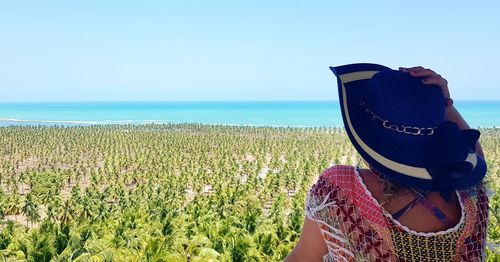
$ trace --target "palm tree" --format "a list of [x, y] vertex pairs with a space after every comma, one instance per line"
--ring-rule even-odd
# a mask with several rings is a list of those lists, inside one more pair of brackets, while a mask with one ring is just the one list
[[8, 198], [7, 197], [6, 210], [6, 214], [15, 216], [15, 220], [17, 223], [17, 215], [21, 214], [20, 213], [20, 206], [21, 204], [19, 195], [15, 194], [14, 195]]
[[60, 208], [59, 220], [64, 224], [66, 224], [73, 219], [73, 215], [74, 210], [71, 202], [70, 199], [66, 199], [68, 200], [65, 200], [63, 205], [61, 209]]
[[[7, 212], [7, 203], [6, 196], [1, 187], [1, 182], [0, 184], [0, 219], [3, 219]], [[1, 181], [1, 177], [0, 179]]]
[[93, 202], [91, 202], [91, 200], [86, 194], [82, 199], [82, 205], [79, 218], [82, 219], [86, 219], [91, 218], [93, 221], [94, 209]]
[[31, 192], [26, 195], [25, 204], [22, 206], [21, 211], [23, 215], [27, 217], [26, 225], [28, 228], [28, 222], [32, 222], [31, 223], [33, 227], [33, 223], [38, 221], [40, 217], [38, 210], [38, 205], [33, 201], [32, 197], [32, 193]]
[[55, 251], [53, 245], [52, 247], [52, 242], [48, 235], [33, 233], [31, 237], [32, 239], [31, 243], [31, 247], [28, 254], [28, 260], [31, 261], [49, 262], [53, 258]]

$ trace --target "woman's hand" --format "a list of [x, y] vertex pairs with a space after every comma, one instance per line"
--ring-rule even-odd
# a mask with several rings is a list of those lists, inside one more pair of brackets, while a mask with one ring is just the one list
[[[450, 98], [450, 94], [448, 88], [448, 82], [443, 77], [432, 70], [419, 66], [415, 67], [408, 68], [400, 67], [399, 71], [408, 73], [413, 76], [420, 78], [423, 83], [429, 85], [436, 85], [440, 87], [443, 93], [446, 98]], [[446, 106], [446, 120], [454, 122], [459, 126], [460, 129], [469, 129], [469, 126], [454, 106]], [[476, 153], [484, 158], [484, 154], [481, 146], [478, 140], [476, 143]]]
[[443, 93], [446, 98], [450, 98], [450, 94], [448, 88], [448, 83], [446, 79], [445, 79], [440, 75], [433, 71], [434, 70], [424, 68], [420, 66], [408, 68], [401, 67], [400, 66], [399, 71], [408, 73], [413, 76], [416, 77], [421, 78], [423, 83], [429, 85], [436, 85], [440, 87]]

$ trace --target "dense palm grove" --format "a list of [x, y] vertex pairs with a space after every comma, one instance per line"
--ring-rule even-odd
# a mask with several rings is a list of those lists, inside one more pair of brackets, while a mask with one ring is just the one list
[[[341, 128], [283, 128], [220, 126], [190, 124], [142, 125], [117, 125], [77, 127], [0, 127], [0, 261], [279, 261], [284, 259], [298, 240], [304, 218], [304, 202], [308, 189], [323, 170], [333, 164], [362, 164]], [[489, 228], [489, 241], [492, 248], [500, 239], [500, 194], [499, 190], [500, 146], [500, 129], [483, 129], [482, 142], [489, 165], [489, 184], [495, 193], [491, 200], [491, 220]], [[500, 256], [489, 250], [489, 259], [500, 261]]]

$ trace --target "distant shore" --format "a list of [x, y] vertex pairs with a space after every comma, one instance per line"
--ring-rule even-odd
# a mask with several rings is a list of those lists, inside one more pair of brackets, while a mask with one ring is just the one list
[[[286, 127], [343, 127], [339, 103], [338, 101], [250, 101], [196, 102], [189, 102], [47, 102], [25, 103], [0, 103], [0, 126], [18, 125], [42, 125], [46, 126], [57, 125], [69, 126], [82, 125], [131, 124], [138, 125], [152, 123], [198, 123], [214, 125], [261, 126]], [[500, 101], [456, 101], [455, 105], [471, 127], [500, 127]]]
[[[118, 125], [132, 125], [137, 126], [154, 124], [159, 125], [173, 125], [184, 124], [224, 126], [256, 127], [283, 128], [343, 128], [343, 125], [334, 126], [298, 125], [283, 125], [261, 124], [238, 124], [224, 123], [182, 122], [176, 123], [157, 120], [120, 120], [114, 121], [110, 120], [104, 121], [88, 121], [66, 120], [35, 120], [13, 119], [0, 118], [0, 127], [19, 126], [44, 126], [48, 127], [53, 126], [71, 127], [84, 126], [95, 126]], [[473, 126], [473, 128], [488, 129], [500, 129], [500, 125], [496, 126]]]
[[62, 121], [54, 120], [29, 120], [7, 119], [0, 119], [0, 127], [17, 126], [44, 126], [48, 127], [55, 126], [70, 127], [83, 126], [96, 126], [119, 125], [131, 125], [138, 126], [155, 124], [156, 125], [190, 125], [219, 126], [251, 127], [287, 128], [343, 128], [343, 126], [304, 126], [296, 125], [292, 126], [288, 125], [278, 125], [256, 124], [251, 124], [209, 123], [182, 122], [178, 123], [158, 121], [150, 120], [152, 121], [142, 120], [138, 121], [132, 120], [104, 121], [100, 122], [94, 121], [82, 121], [60, 120]]

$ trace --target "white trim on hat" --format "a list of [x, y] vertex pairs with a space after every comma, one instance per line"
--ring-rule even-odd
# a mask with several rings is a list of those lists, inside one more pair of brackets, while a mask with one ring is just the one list
[[[359, 136], [354, 129], [352, 125], [347, 104], [346, 89], [345, 84], [353, 81], [369, 79], [379, 71], [359, 71], [357, 72], [347, 73], [339, 76], [342, 86], [342, 91], [343, 105], [347, 126], [351, 132], [352, 135], [360, 147], [371, 157], [376, 161], [386, 167], [396, 172], [404, 174], [413, 177], [422, 179], [431, 180], [432, 178], [429, 173], [425, 168], [417, 167], [404, 164], [394, 161], [383, 156], [368, 146]], [[475, 167], [477, 163], [477, 155], [470, 152], [465, 161], [469, 162]]]

